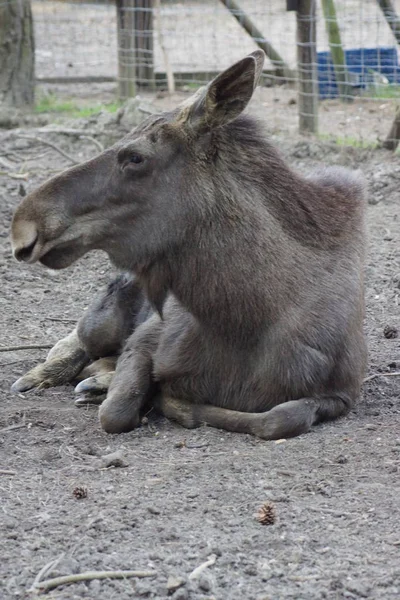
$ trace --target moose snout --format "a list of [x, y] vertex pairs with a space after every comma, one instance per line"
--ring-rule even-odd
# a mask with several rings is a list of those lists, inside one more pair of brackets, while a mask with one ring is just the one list
[[35, 224], [30, 221], [14, 221], [13, 224], [11, 237], [12, 249], [14, 257], [19, 261], [32, 262], [35, 254], [34, 251], [37, 245], [38, 239], [38, 231]]

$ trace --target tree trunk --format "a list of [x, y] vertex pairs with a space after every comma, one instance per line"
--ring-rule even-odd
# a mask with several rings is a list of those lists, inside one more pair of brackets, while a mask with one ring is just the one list
[[0, 3], [0, 103], [14, 107], [25, 107], [32, 106], [34, 102], [34, 85], [35, 81], [34, 68], [34, 37], [32, 16], [30, 0], [11, 0]]

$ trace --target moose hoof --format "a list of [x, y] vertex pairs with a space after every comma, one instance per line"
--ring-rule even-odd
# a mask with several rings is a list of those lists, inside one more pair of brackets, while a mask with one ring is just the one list
[[88, 393], [82, 395], [75, 399], [74, 404], [78, 407], [85, 407], [89, 405], [94, 405], [98, 406], [102, 404], [106, 397], [106, 394], [102, 394], [98, 393], [96, 394]]
[[140, 425], [140, 419], [134, 408], [130, 404], [130, 411], [123, 408], [114, 406], [110, 403], [104, 403], [99, 410], [99, 418], [102, 429], [107, 433], [116, 434], [129, 432], [136, 428]]
[[23, 376], [13, 383], [11, 387], [11, 391], [14, 393], [22, 393], [27, 391], [35, 387], [36, 387], [37, 383], [29, 378], [25, 376]]
[[83, 393], [87, 393], [96, 394], [106, 393], [109, 387], [113, 377], [114, 373], [112, 372], [87, 378], [80, 382], [75, 388], [75, 393], [79, 394]]

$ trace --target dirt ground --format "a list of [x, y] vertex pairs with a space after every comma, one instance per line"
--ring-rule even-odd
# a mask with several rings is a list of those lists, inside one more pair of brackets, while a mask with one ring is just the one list
[[[72, 386], [13, 395], [9, 388], [14, 380], [45, 357], [46, 349], [1, 352], [0, 415], [0, 528], [2, 535], [0, 570], [0, 598], [31, 598], [30, 587], [43, 566], [60, 559], [46, 577], [96, 570], [153, 570], [154, 576], [145, 579], [101, 580], [59, 587], [45, 597], [56, 599], [126, 600], [131, 597], [184, 600], [286, 600], [355, 599], [392, 600], [400, 598], [400, 377], [392, 375], [400, 371], [400, 337], [388, 339], [383, 334], [385, 326], [400, 328], [400, 164], [398, 158], [385, 151], [345, 148], [281, 133], [270, 127], [271, 136], [292, 165], [303, 171], [329, 164], [343, 164], [363, 170], [370, 184], [368, 215], [370, 242], [366, 273], [366, 330], [370, 352], [368, 379], [357, 407], [346, 419], [316, 427], [311, 433], [295, 439], [270, 442], [208, 428], [189, 431], [150, 413], [147, 424], [131, 433], [113, 436], [100, 431], [96, 407], [76, 409]], [[61, 273], [18, 264], [12, 259], [8, 236], [12, 213], [22, 194], [33, 189], [56, 171], [72, 163], [53, 148], [7, 132], [0, 132], [1, 287], [0, 304], [1, 347], [55, 342], [68, 333], [97, 290], [109, 279], [111, 271], [104, 255], [92, 253]], [[79, 161], [96, 153], [94, 141], [56, 134], [47, 138]], [[254, 517], [263, 502], [273, 502], [276, 524], [263, 526]], [[120, 449], [129, 466], [104, 468], [103, 456]], [[189, 575], [211, 557], [213, 562], [196, 578]], [[79, 499], [73, 493], [79, 487], [87, 489], [87, 497]], [[255, 113], [265, 114], [259, 99], [253, 106]]]

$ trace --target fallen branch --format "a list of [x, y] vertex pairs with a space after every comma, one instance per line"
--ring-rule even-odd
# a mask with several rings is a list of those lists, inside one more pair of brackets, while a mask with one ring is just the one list
[[57, 559], [54, 559], [42, 567], [42, 568], [36, 576], [31, 587], [28, 591], [35, 591], [40, 583], [41, 579], [44, 577], [54, 569], [64, 557], [66, 553], [62, 553]]
[[26, 345], [10, 346], [0, 347], [0, 352], [11, 352], [23, 350], [38, 349], [50, 349], [55, 345], [53, 344], [35, 344], [29, 345], [30, 344]]
[[58, 322], [69, 323], [76, 323], [76, 319], [63, 318], [59, 317], [54, 317], [48, 316], [44, 318], [47, 320]]
[[79, 161], [75, 160], [73, 157], [63, 150], [57, 145], [52, 142], [36, 136], [17, 134], [17, 138], [25, 139], [37, 142], [48, 146], [52, 148], [75, 165], [79, 164]]
[[41, 592], [50, 590], [63, 585], [66, 585], [83, 581], [88, 581], [98, 579], [122, 579], [134, 577], [141, 578], [153, 577], [157, 575], [157, 571], [89, 571], [87, 572], [57, 577], [42, 581], [35, 581], [30, 590], [31, 591]]
[[103, 144], [91, 136], [87, 135], [81, 135], [80, 134], [79, 139], [85, 139], [93, 143], [100, 152], [104, 152], [104, 148]]
[[23, 428], [28, 426], [28, 424], [24, 422], [22, 423], [16, 424], [5, 427], [0, 429], [0, 433], [5, 433], [3, 432], [11, 431]]
[[15, 164], [13, 164], [5, 159], [5, 158], [0, 157], [0, 165], [6, 168], [6, 169], [10, 169], [15, 168]]
[[16, 472], [15, 471], [0, 469], [0, 475], [16, 475]]
[[209, 556], [208, 560], [203, 563], [194, 569], [189, 576], [189, 580], [193, 580], [198, 579], [201, 574], [205, 569], [214, 564], [215, 564], [217, 558], [215, 554], [213, 554]]
[[0, 171], [0, 175], [7, 176], [13, 179], [23, 180], [27, 180], [29, 173], [12, 173], [8, 171]]
[[52, 133], [74, 136], [79, 136], [83, 135], [92, 136], [100, 135], [103, 131], [69, 128], [43, 127], [39, 128], [35, 128], [30, 130], [20, 128], [19, 130], [10, 132], [9, 137], [22, 135], [26, 135], [22, 132], [26, 131], [27, 136], [29, 131], [33, 131], [37, 134], [54, 134]]
[[363, 380], [363, 383], [365, 383], [382, 376], [383, 377], [393, 377], [400, 376], [400, 372], [394, 372], [390, 373], [376, 373], [371, 375], [367, 377]]

